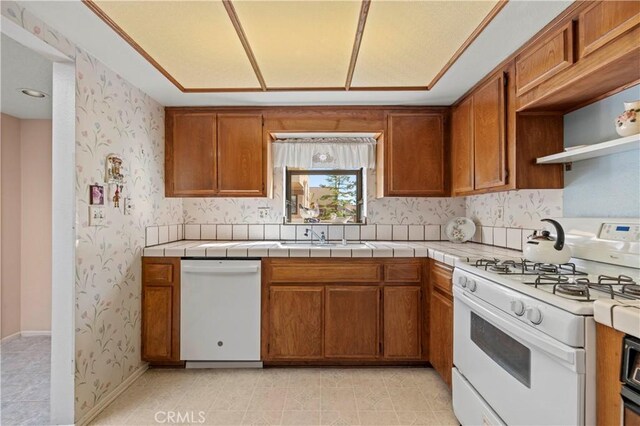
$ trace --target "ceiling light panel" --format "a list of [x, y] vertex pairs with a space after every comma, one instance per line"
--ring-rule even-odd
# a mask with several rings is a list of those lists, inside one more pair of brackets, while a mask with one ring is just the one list
[[426, 87], [479, 25], [498, 1], [389, 1], [373, 0], [370, 7], [352, 83], [352, 87]]
[[360, 12], [361, 2], [354, 1], [233, 1], [237, 14], [267, 85], [270, 88], [301, 88], [344, 87], [347, 75]]
[[258, 80], [230, 19], [221, 1], [96, 1], [97, 6], [110, 18], [153, 59], [184, 87], [188, 89], [201, 88], [261, 88]]

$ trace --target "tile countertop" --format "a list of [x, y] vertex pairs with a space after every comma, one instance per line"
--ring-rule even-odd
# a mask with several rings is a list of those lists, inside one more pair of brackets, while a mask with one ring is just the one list
[[604, 299], [599, 299], [594, 302], [594, 317], [595, 321], [613, 328], [624, 333], [640, 338], [640, 300], [631, 300], [627, 301]]
[[409, 242], [388, 242], [382, 241], [366, 242], [368, 248], [355, 248], [338, 245], [327, 247], [304, 247], [282, 248], [279, 241], [189, 241], [185, 240], [144, 248], [144, 257], [231, 257], [235, 258], [248, 257], [337, 257], [430, 257], [454, 267], [456, 261], [470, 261], [485, 257], [507, 257], [516, 259], [521, 257], [520, 251], [490, 246], [474, 243], [426, 242], [413, 241]]

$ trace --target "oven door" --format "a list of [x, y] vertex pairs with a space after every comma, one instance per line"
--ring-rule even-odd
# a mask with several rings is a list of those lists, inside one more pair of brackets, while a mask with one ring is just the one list
[[504, 422], [511, 425], [584, 425], [585, 371], [585, 354], [583, 349], [577, 349], [563, 344], [530, 326], [524, 324], [467, 292], [454, 286], [454, 364], [460, 372]]

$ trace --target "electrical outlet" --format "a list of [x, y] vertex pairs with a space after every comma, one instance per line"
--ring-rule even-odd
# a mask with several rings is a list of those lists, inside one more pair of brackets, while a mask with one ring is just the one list
[[269, 213], [271, 209], [270, 207], [259, 207], [258, 210], [259, 218], [262, 219], [267, 219], [269, 215]]
[[499, 220], [503, 219], [504, 215], [504, 207], [502, 206], [498, 206], [494, 207], [494, 214], [493, 214], [495, 219]]
[[103, 206], [89, 206], [89, 226], [102, 226], [106, 224], [105, 210]]

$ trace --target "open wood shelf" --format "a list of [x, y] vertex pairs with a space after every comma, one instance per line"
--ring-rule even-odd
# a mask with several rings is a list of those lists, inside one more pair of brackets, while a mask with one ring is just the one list
[[563, 152], [542, 157], [537, 158], [537, 164], [543, 164], [566, 163], [594, 158], [612, 154], [634, 150], [640, 148], [640, 134], [637, 134], [617, 139], [576, 148]]

